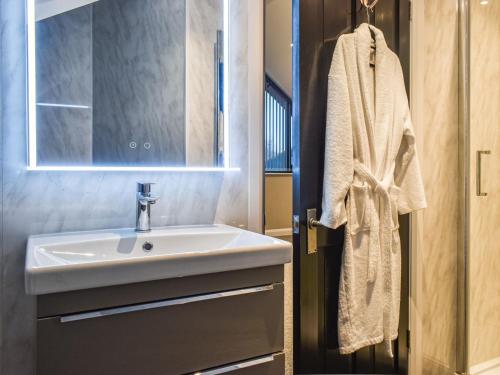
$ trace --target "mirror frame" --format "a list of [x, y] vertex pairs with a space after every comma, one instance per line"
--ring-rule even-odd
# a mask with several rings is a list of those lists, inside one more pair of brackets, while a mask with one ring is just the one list
[[[224, 165], [221, 167], [205, 167], [201, 166], [185, 167], [173, 167], [165, 166], [153, 167], [131, 166], [84, 166], [67, 166], [61, 165], [39, 166], [37, 163], [37, 126], [36, 122], [37, 114], [36, 89], [36, 27], [35, 0], [26, 0], [27, 46], [27, 141], [27, 170], [32, 171], [118, 171], [145, 172], [214, 172], [239, 171], [240, 168], [231, 167], [230, 160], [229, 121], [229, 109], [224, 115], [223, 121], [224, 127]], [[224, 35], [223, 39], [225, 56], [229, 56], [229, 20], [229, 12], [230, 0], [223, 0], [223, 21]], [[224, 71], [223, 104], [225, 109], [229, 107], [229, 73], [230, 69], [229, 57], [224, 65]]]

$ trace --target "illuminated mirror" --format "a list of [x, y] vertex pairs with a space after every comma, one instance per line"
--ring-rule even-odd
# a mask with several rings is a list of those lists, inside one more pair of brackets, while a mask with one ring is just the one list
[[229, 167], [227, 99], [228, 67], [225, 59], [229, 46], [227, 10], [229, 0], [28, 0], [28, 59], [29, 91], [28, 110], [29, 132], [29, 169], [45, 170], [84, 169], [188, 169], [209, 170]]

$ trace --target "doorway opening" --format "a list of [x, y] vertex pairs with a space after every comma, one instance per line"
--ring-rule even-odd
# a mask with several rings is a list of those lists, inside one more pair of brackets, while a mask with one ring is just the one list
[[[292, 0], [265, 0], [265, 82], [264, 105], [264, 127], [265, 191], [264, 195], [265, 207], [265, 234], [292, 242], [292, 206], [293, 202], [292, 185], [292, 103]], [[286, 374], [293, 373], [293, 301], [293, 277], [291, 264], [285, 264], [285, 340]]]

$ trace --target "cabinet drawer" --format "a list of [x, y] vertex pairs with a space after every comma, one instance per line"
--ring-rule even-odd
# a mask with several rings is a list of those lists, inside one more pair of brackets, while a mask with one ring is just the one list
[[209, 370], [197, 372], [191, 375], [271, 375], [282, 375], [285, 373], [284, 354], [279, 352], [278, 354], [271, 355], [241, 362]]
[[38, 354], [37, 363], [38, 375], [137, 374], [159, 375], [188, 373], [281, 351], [283, 347], [283, 284], [265, 286], [162, 301], [42, 319], [38, 319]]

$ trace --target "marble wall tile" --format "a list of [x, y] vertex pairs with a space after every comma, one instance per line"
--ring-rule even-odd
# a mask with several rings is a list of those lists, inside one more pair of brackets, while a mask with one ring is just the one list
[[[103, 0], [93, 4], [93, 119], [94, 123], [93, 138], [94, 164], [127, 164], [185, 166], [185, 123], [185, 0]], [[130, 142], [137, 142], [138, 148], [129, 147]]]
[[192, 166], [213, 166], [215, 161], [214, 148], [214, 90], [215, 78], [214, 45], [217, 41], [217, 30], [223, 30], [223, 10], [224, 5], [222, 0], [186, 0], [186, 7], [186, 139], [186, 164]]
[[[37, 156], [39, 165], [92, 165], [92, 6], [84, 6], [62, 14], [42, 20], [36, 23], [36, 65], [37, 103], [59, 106], [37, 105]], [[72, 105], [85, 106], [88, 108], [78, 108], [60, 107], [60, 105]]]
[[[230, 1], [229, 18], [230, 37], [229, 42], [230, 49], [229, 62], [229, 124], [230, 166], [241, 166], [241, 179], [232, 174], [224, 180], [224, 188], [233, 193], [231, 194], [221, 195], [218, 204], [216, 215], [216, 220], [220, 222], [230, 222], [228, 215], [229, 211], [224, 207], [233, 206], [237, 212], [246, 212], [248, 208], [248, 188], [247, 184], [248, 178], [248, 127], [253, 125], [248, 122], [249, 117], [248, 104], [248, 92], [249, 86], [247, 77], [249, 77], [248, 60], [248, 1]], [[240, 145], [236, 149], [233, 145]], [[233, 129], [242, 129], [237, 132]]]
[[248, 226], [248, 115], [247, 100], [248, 76], [246, 43], [247, 39], [247, 1], [240, 1], [232, 8], [236, 33], [232, 41], [238, 43], [231, 51], [230, 61], [240, 64], [230, 73], [237, 76], [231, 87], [231, 134], [231, 166], [241, 167], [241, 172], [214, 173], [104, 173], [26, 172], [26, 125], [25, 102], [26, 95], [25, 32], [25, 15], [24, 2], [17, 0], [0, 0], [0, 40], [1, 94], [2, 168], [2, 257], [0, 261], [1, 283], [1, 361], [0, 374], [5, 375], [26, 375], [34, 373], [35, 331], [35, 312], [34, 299], [24, 294], [24, 262], [27, 237], [33, 234], [75, 230], [85, 230], [105, 228], [130, 227], [134, 225], [136, 180], [147, 180], [157, 182], [153, 191], [162, 198], [152, 211], [153, 225], [198, 224], [220, 222], [243, 227]]
[[92, 6], [85, 6], [62, 14], [42, 20], [36, 23], [36, 60], [37, 102], [92, 106]]
[[[500, 132], [498, 114], [500, 103], [500, 1], [491, 1], [486, 5], [481, 5], [479, 1], [471, 1], [470, 6], [471, 28], [470, 49], [470, 148], [471, 152], [470, 179], [470, 227], [469, 286], [470, 298], [468, 308], [470, 320], [469, 333], [469, 355], [471, 367], [500, 357], [500, 226]], [[491, 150], [491, 155], [483, 156], [481, 183], [488, 196], [482, 197], [476, 196], [476, 154], [477, 150]]]
[[425, 374], [433, 374], [441, 368], [455, 369], [456, 361], [457, 293], [457, 273], [459, 198], [459, 190], [458, 137], [459, 133], [458, 102], [458, 17], [456, 1], [443, 1], [425, 0], [425, 111], [421, 133], [424, 153], [420, 154], [428, 207], [423, 213], [423, 228], [424, 238], [422, 260], [423, 303], [418, 307], [422, 322], [423, 329], [421, 333], [425, 361], [423, 370]]
[[91, 108], [72, 108], [39, 106], [37, 110], [37, 161], [39, 165], [92, 165], [92, 112]]

